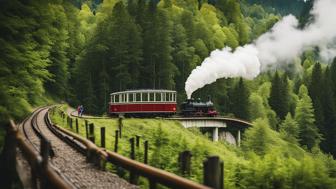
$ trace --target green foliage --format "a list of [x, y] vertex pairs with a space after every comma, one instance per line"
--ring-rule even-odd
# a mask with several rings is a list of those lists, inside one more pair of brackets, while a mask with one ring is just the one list
[[249, 112], [248, 107], [249, 109], [249, 104], [248, 99], [250, 95], [247, 87], [242, 78], [240, 78], [238, 82], [234, 88], [232, 92], [230, 100], [232, 104], [231, 106], [232, 106], [231, 110], [233, 114], [237, 117], [247, 120], [249, 120]]
[[249, 112], [250, 118], [251, 120], [255, 120], [259, 118], [267, 118], [266, 110], [264, 106], [262, 97], [256, 93], [252, 93], [249, 98]]
[[269, 103], [272, 108], [277, 114], [281, 120], [283, 120], [289, 111], [289, 92], [287, 76], [285, 73], [282, 77], [280, 77], [278, 72], [276, 72], [272, 81], [271, 92], [270, 91]]
[[266, 120], [261, 119], [257, 119], [253, 124], [254, 124], [253, 128], [250, 129], [246, 131], [243, 146], [243, 148], [251, 150], [257, 154], [260, 155], [265, 155], [271, 148], [273, 142], [274, 144], [274, 139], [273, 135], [275, 135], [275, 132], [270, 129]]
[[317, 128], [315, 125], [315, 120], [314, 111], [311, 99], [308, 95], [308, 90], [303, 84], [300, 88], [299, 93], [299, 97], [300, 97], [299, 101], [295, 110], [295, 119], [299, 126], [299, 132], [300, 144], [307, 147], [310, 151], [315, 145], [316, 147], [319, 143], [321, 138]]
[[298, 142], [299, 128], [298, 124], [293, 118], [290, 113], [288, 113], [284, 121], [281, 123], [280, 128], [280, 132], [283, 136], [284, 140], [286, 140], [289, 142], [294, 143], [292, 144], [297, 144]]

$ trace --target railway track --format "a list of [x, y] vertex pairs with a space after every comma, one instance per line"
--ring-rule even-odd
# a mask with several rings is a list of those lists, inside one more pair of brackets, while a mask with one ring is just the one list
[[33, 112], [31, 116], [26, 119], [18, 128], [24, 133], [25, 140], [30, 144], [31, 144], [36, 152], [40, 152], [41, 146], [41, 140], [45, 140], [50, 141], [51, 149], [49, 156], [49, 163], [52, 169], [53, 169], [67, 182], [74, 188], [139, 188], [136, 186], [130, 184], [113, 173], [99, 170], [93, 165], [87, 162], [84, 155], [71, 147], [65, 142], [56, 136], [54, 131], [50, 130], [50, 125], [46, 120], [49, 107], [43, 107]]

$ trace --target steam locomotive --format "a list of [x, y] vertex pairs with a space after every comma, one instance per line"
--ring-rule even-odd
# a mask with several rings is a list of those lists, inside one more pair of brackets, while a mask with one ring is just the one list
[[218, 112], [215, 110], [214, 105], [210, 99], [210, 96], [207, 102], [201, 102], [201, 99], [199, 98], [196, 100], [193, 99], [189, 99], [181, 104], [181, 115], [185, 117], [213, 117], [218, 115]]

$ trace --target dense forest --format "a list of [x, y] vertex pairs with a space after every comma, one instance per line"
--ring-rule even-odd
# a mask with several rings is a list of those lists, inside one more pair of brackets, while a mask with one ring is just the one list
[[44, 103], [49, 99], [63, 99], [72, 104], [83, 103], [86, 107], [87, 112], [98, 114], [105, 112], [109, 93], [115, 91], [136, 88], [153, 88], [176, 89], [179, 93], [179, 101], [185, 100], [184, 83], [193, 68], [198, 65], [212, 50], [226, 46], [234, 48], [242, 44], [249, 42], [266, 31], [279, 19], [279, 15], [268, 13], [259, 5], [250, 5], [233, 0], [216, 1], [210, 4], [206, 2], [193, 0], [187, 1], [127, 1], [107, 0], [102, 2], [98, 1], [42, 1], [37, 0], [25, 1], [14, 0], [1, 2], [1, 73], [1, 88], [1, 117], [21, 117], [33, 105]]
[[[282, 15], [295, 9], [295, 14], [300, 16], [301, 26], [310, 21], [309, 14], [313, 0], [306, 3], [302, 1], [278, 1], [254, 0], [249, 1], [227, 0], [208, 1], [204, 0], [131, 0], [127, 1], [109, 0], [100, 1], [52, 0], [6, 0], [0, 2], [0, 123], [5, 123], [9, 117], [21, 119], [34, 107], [43, 104], [65, 101], [73, 106], [83, 104], [87, 113], [100, 115], [106, 113], [110, 93], [116, 91], [141, 88], [172, 89], [178, 91], [178, 103], [186, 99], [184, 84], [191, 71], [203, 61], [212, 50], [228, 46], [234, 48], [252, 41], [268, 30], [280, 19]], [[222, 79], [195, 92], [194, 97], [204, 97], [211, 95], [216, 107], [222, 115], [232, 116], [252, 121], [257, 121], [259, 130], [248, 132], [252, 143], [253, 136], [270, 133], [276, 131], [291, 144], [299, 145], [309, 152], [316, 153], [321, 149], [324, 153], [336, 156], [336, 76], [336, 59], [330, 64], [321, 61], [317, 54], [318, 49], [310, 49], [286, 66], [263, 73], [254, 80], [245, 80], [240, 78]], [[333, 169], [335, 162], [329, 156], [323, 155], [328, 161]], [[335, 170], [323, 170], [331, 177], [335, 177]], [[256, 140], [260, 146], [265, 145], [265, 141]]]

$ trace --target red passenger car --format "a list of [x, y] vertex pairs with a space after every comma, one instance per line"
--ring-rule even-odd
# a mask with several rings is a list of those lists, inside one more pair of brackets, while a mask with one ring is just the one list
[[147, 90], [132, 90], [128, 91], [116, 92], [111, 94], [111, 99], [109, 105], [109, 113], [112, 115], [122, 115], [136, 117], [145, 117], [164, 116], [168, 116], [172, 115], [176, 113], [176, 91], [168, 90], [155, 90], [149, 89]]

